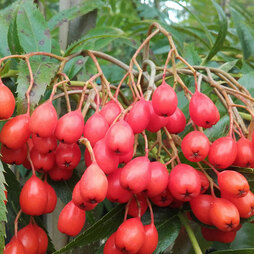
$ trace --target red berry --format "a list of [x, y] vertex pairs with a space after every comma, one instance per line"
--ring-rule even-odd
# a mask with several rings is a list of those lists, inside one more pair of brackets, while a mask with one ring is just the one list
[[137, 253], [141, 248], [144, 243], [145, 237], [145, 232], [144, 227], [142, 223], [139, 218], [132, 218], [123, 222], [119, 227], [116, 232], [115, 239], [115, 244], [118, 249], [124, 253]]
[[[136, 198], [133, 198], [129, 205], [128, 214], [129, 215], [132, 217], [138, 217], [139, 215], [139, 208], [137, 202], [139, 202], [140, 208], [140, 212], [141, 210], [140, 216], [143, 216], [146, 211], [148, 207], [148, 206], [145, 195], [142, 193], [140, 193], [136, 195]], [[137, 197], [137, 201], [136, 199]]]
[[35, 135], [37, 134], [33, 134], [32, 137], [33, 144], [36, 150], [41, 153], [49, 153], [53, 151], [57, 148], [57, 138], [56, 140], [55, 136], [43, 137], [45, 138]]
[[151, 199], [151, 200], [156, 206], [163, 207], [169, 206], [173, 201], [174, 200], [168, 189], [165, 189], [165, 190], [156, 196], [155, 196], [149, 199]]
[[13, 150], [14, 149], [10, 149], [4, 145], [1, 146], [1, 153], [0, 151], [1, 156], [1, 160], [6, 163], [10, 164], [14, 164], [18, 165], [23, 164], [27, 157], [27, 146], [25, 143], [21, 148]]
[[39, 246], [38, 247], [37, 254], [45, 254], [47, 250], [48, 246], [48, 239], [47, 235], [44, 230], [40, 227], [36, 225], [32, 225], [34, 226], [34, 229], [37, 235], [38, 241]]
[[205, 134], [199, 131], [192, 131], [185, 136], [182, 141], [181, 147], [184, 155], [189, 161], [195, 162], [199, 162], [205, 159], [208, 154], [210, 146], [209, 140]]
[[116, 102], [112, 101], [109, 101], [108, 103], [104, 105], [99, 113], [104, 117], [108, 124], [110, 126], [118, 115], [121, 113], [121, 110], [119, 106]]
[[217, 229], [211, 228], [207, 228], [201, 227], [201, 232], [204, 238], [208, 241], [216, 241], [224, 243], [229, 243], [233, 242], [236, 236], [237, 231], [235, 230], [234, 230], [227, 232], [222, 231]]
[[30, 179], [26, 182], [21, 191], [19, 199], [20, 203], [21, 210], [26, 214], [36, 216], [42, 215], [44, 212], [47, 206], [47, 201], [48, 197], [44, 182], [36, 176], [32, 175]]
[[119, 155], [118, 158], [119, 156], [119, 163], [123, 163], [125, 164], [129, 162], [133, 157], [134, 153], [134, 151], [132, 148], [129, 152], [123, 155]]
[[2, 129], [0, 133], [0, 142], [7, 146], [8, 148], [13, 149], [18, 149], [22, 147], [27, 141], [30, 135], [29, 124], [29, 122], [30, 118], [28, 114], [23, 114], [15, 117], [6, 122]]
[[6, 254], [26, 254], [26, 252], [24, 248], [24, 247], [19, 239], [15, 236], [14, 236], [9, 243], [5, 246], [4, 251], [3, 253]]
[[83, 132], [84, 126], [84, 120], [82, 114], [80, 110], [76, 110], [68, 113], [63, 116], [58, 120], [56, 128], [55, 133], [56, 138], [62, 142], [71, 144], [77, 142], [78, 140], [81, 136]]
[[2, 80], [0, 83], [0, 120], [3, 119], [7, 119], [11, 117], [14, 111], [15, 107], [15, 99], [12, 93], [9, 88], [2, 83]]
[[67, 203], [61, 212], [58, 219], [58, 230], [61, 232], [66, 234], [70, 236], [75, 236], [80, 233], [85, 223], [85, 211], [81, 209], [77, 206], [71, 201]]
[[209, 181], [205, 174], [203, 172], [199, 171], [196, 172], [199, 174], [201, 183], [201, 188], [200, 192], [201, 194], [205, 193], [208, 189], [210, 185]]
[[55, 181], [67, 180], [71, 178], [73, 173], [73, 171], [72, 170], [68, 170], [61, 168], [57, 166], [56, 166], [48, 172], [49, 175], [52, 180]]
[[182, 132], [185, 128], [186, 124], [186, 120], [185, 116], [181, 110], [177, 107], [175, 111], [172, 115], [167, 118], [167, 122], [166, 127], [169, 132], [169, 133], [176, 134]]
[[175, 199], [182, 201], [188, 201], [197, 196], [200, 194], [201, 187], [201, 183], [200, 178], [197, 172], [194, 168], [189, 165], [185, 164], [179, 164], [173, 168], [169, 175], [169, 179], [168, 186], [170, 192]]
[[37, 107], [32, 114], [29, 126], [32, 133], [34, 133], [41, 137], [49, 137], [53, 135], [54, 134], [57, 123], [57, 114], [52, 102], [48, 101], [46, 101], [46, 102]]
[[105, 136], [107, 131], [108, 131], [109, 127], [108, 123], [102, 115], [98, 113], [94, 113], [87, 121], [84, 127], [84, 137], [88, 139], [90, 141], [92, 148], [96, 143], [96, 142], [100, 140]]
[[44, 211], [45, 214], [50, 213], [52, 213], [55, 209], [57, 202], [57, 198], [56, 193], [52, 186], [50, 185], [45, 181], [44, 184], [45, 184], [45, 188], [47, 192], [47, 205], [45, 210]]
[[116, 248], [115, 243], [115, 234], [117, 233], [113, 233], [108, 239], [105, 244], [103, 251], [103, 254], [122, 254], [122, 252]]
[[208, 155], [208, 159], [210, 163], [214, 165], [216, 167], [222, 169], [224, 169], [232, 165], [235, 160], [237, 153], [237, 147], [236, 142], [232, 139], [233, 138], [228, 136], [226, 137], [222, 137], [214, 141], [210, 148]]
[[217, 108], [210, 98], [204, 94], [198, 91], [196, 91], [191, 98], [189, 105], [189, 110], [190, 116], [193, 122], [197, 125], [201, 127], [208, 128], [215, 124], [219, 121], [220, 117], [219, 113]]
[[151, 178], [151, 175], [150, 162], [148, 158], [144, 156], [140, 157], [137, 157], [132, 160], [126, 164], [122, 170], [120, 177], [120, 184], [121, 184], [123, 188], [127, 189], [134, 193], [138, 193], [143, 191], [146, 189], [149, 182]]
[[170, 86], [164, 81], [159, 87], [157, 87], [152, 96], [152, 105], [155, 113], [159, 115], [160, 116], [164, 116], [164, 117], [172, 115], [175, 111], [177, 107], [178, 99], [177, 101], [177, 96], [173, 88]]

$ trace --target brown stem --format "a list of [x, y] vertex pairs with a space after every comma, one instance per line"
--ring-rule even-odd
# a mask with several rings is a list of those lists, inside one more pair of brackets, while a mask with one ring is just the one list
[[86, 138], [81, 138], [80, 137], [79, 142], [85, 145], [89, 152], [92, 163], [96, 162], [95, 157], [92, 146], [91, 145], [88, 139]]

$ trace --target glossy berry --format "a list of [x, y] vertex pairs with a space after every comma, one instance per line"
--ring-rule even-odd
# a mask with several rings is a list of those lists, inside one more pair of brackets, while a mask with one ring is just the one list
[[46, 233], [42, 228], [37, 225], [33, 225], [34, 227], [34, 229], [36, 233], [38, 241], [38, 247], [37, 254], [45, 254], [47, 250], [48, 246], [48, 238]]
[[199, 162], [205, 159], [208, 154], [210, 146], [209, 140], [205, 134], [199, 131], [193, 131], [189, 133], [183, 138], [181, 145], [182, 151], [184, 155], [189, 161], [194, 162]]
[[221, 198], [215, 198], [213, 202], [211, 204], [209, 212], [210, 219], [213, 225], [215, 225], [219, 230], [224, 231], [231, 231], [239, 226], [240, 218], [239, 213], [235, 205], [231, 202], [225, 199]]
[[99, 140], [95, 145], [93, 149], [95, 157], [95, 159], [99, 167], [103, 170], [105, 174], [109, 174], [115, 171], [118, 167], [119, 162], [119, 158], [116, 154], [109, 150], [107, 146], [104, 137], [104, 139]]
[[26, 252], [24, 248], [24, 247], [19, 239], [15, 236], [14, 236], [9, 243], [5, 246], [4, 251], [3, 253], [6, 254], [26, 254]]
[[119, 168], [111, 174], [107, 176], [108, 182], [107, 199], [108, 199], [112, 202], [125, 203], [131, 198], [132, 194], [130, 191], [123, 188], [120, 183], [120, 177], [122, 169], [123, 168]]
[[0, 142], [7, 146], [8, 148], [13, 149], [18, 149], [22, 147], [27, 141], [30, 135], [29, 122], [30, 118], [28, 114], [23, 114], [15, 117], [6, 122], [2, 129], [0, 133]]
[[150, 120], [150, 111], [148, 102], [141, 98], [140, 100], [135, 103], [127, 115], [126, 120], [127, 122], [131, 127], [134, 133], [135, 134], [140, 133], [146, 129]]
[[199, 171], [196, 172], [199, 174], [201, 183], [201, 188], [200, 192], [201, 194], [205, 193], [208, 189], [210, 185], [209, 181], [205, 174], [203, 172]]
[[46, 101], [46, 102], [37, 107], [34, 111], [31, 116], [30, 124], [29, 126], [32, 133], [36, 134], [41, 137], [49, 137], [53, 135], [54, 134], [57, 123], [57, 114], [52, 102], [48, 101]]
[[[136, 195], [136, 198], [133, 198], [131, 201], [129, 205], [128, 214], [129, 215], [132, 217], [138, 217], [139, 215], [139, 208], [137, 202], [139, 202], [140, 210], [140, 216], [143, 216], [146, 211], [148, 207], [147, 201], [146, 200], [146, 196], [142, 193], [140, 193]], [[136, 199], [137, 197], [137, 201]]]
[[161, 207], [165, 207], [170, 205], [173, 201], [174, 200], [168, 189], [165, 189], [165, 190], [156, 196], [150, 198], [151, 202], [157, 206]]
[[166, 166], [160, 162], [156, 161], [150, 163], [151, 177], [149, 182], [146, 188], [146, 192], [149, 197], [153, 197], [158, 195], [165, 190], [168, 184], [168, 172]]
[[32, 224], [29, 224], [20, 230], [18, 232], [17, 236], [18, 238], [21, 242], [24, 247], [25, 251], [26, 254], [37, 254], [39, 245], [37, 234]]
[[138, 252], [138, 254], [152, 254], [155, 250], [158, 244], [158, 232], [154, 224], [152, 223], [148, 225], [145, 225], [144, 227], [145, 233], [145, 237], [144, 242], [141, 248]]
[[205, 224], [212, 225], [212, 223], [209, 215], [209, 211], [211, 204], [214, 200], [214, 197], [211, 195], [201, 194], [191, 200], [190, 203], [191, 209], [195, 216], [198, 220]]
[[107, 178], [104, 172], [101, 170], [96, 162], [94, 162], [86, 169], [80, 180], [80, 188], [81, 194], [85, 202], [92, 203], [92, 204], [101, 202], [105, 199], [107, 192], [108, 187], [108, 183]]
[[186, 120], [185, 116], [181, 110], [177, 107], [175, 111], [172, 115], [167, 118], [167, 122], [166, 127], [169, 132], [169, 133], [176, 134], [182, 132], [185, 128], [186, 124]]
[[72, 177], [73, 172], [72, 170], [68, 170], [61, 168], [57, 166], [56, 166], [48, 172], [50, 178], [54, 181], [68, 180], [69, 179]]
[[155, 132], [159, 131], [162, 127], [166, 126], [168, 119], [167, 117], [160, 116], [155, 113], [153, 108], [152, 103], [151, 101], [148, 102], [149, 106], [150, 114], [150, 119], [148, 124], [146, 128], [146, 130], [150, 131], [151, 132]]
[[14, 149], [10, 149], [4, 145], [1, 146], [1, 153], [0, 151], [1, 156], [1, 160], [6, 163], [8, 164], [12, 164], [19, 165], [23, 163], [26, 160], [27, 156], [27, 146], [25, 143], [21, 148], [13, 150]]
[[189, 201], [200, 194], [201, 187], [201, 183], [200, 178], [197, 172], [194, 168], [189, 165], [185, 164], [179, 164], [173, 168], [169, 175], [169, 179], [168, 186], [170, 192], [175, 199], [182, 201]]
[[119, 251], [115, 245], [115, 233], [113, 233], [108, 239], [105, 244], [103, 251], [103, 254], [122, 254], [122, 252], [120, 250]]
[[45, 137], [44, 138], [36, 135], [37, 134], [33, 134], [32, 137], [33, 144], [36, 150], [41, 153], [49, 153], [53, 151], [57, 148], [57, 138], [56, 140], [55, 136]]
[[170, 86], [164, 81], [159, 87], [157, 87], [152, 96], [152, 105], [155, 113], [159, 115], [159, 116], [163, 116], [166, 117], [172, 115], [175, 111], [177, 107], [178, 102], [176, 93], [175, 93], [174, 89]]
[[88, 119], [84, 127], [84, 137], [88, 139], [89, 140], [92, 147], [96, 144], [96, 142], [102, 139], [105, 135], [109, 127], [108, 123], [102, 115], [96, 112]]
[[226, 137], [222, 137], [214, 141], [210, 148], [208, 155], [208, 159], [211, 164], [220, 169], [224, 169], [232, 165], [235, 160], [237, 153], [237, 147], [236, 142], [232, 139], [233, 138], [228, 136]]
[[141, 248], [144, 243], [145, 237], [145, 232], [144, 227], [142, 223], [139, 218], [132, 218], [123, 222], [119, 227], [116, 232], [115, 239], [115, 244], [118, 249], [124, 253], [137, 253]]
[[38, 216], [43, 214], [47, 206], [47, 202], [48, 196], [47, 191], [46, 191], [44, 182], [36, 176], [32, 175], [29, 180], [28, 179], [21, 191], [19, 199], [22, 212], [29, 215]]
[[47, 205], [45, 210], [44, 211], [45, 214], [50, 213], [52, 213], [55, 209], [57, 202], [57, 196], [55, 191], [52, 186], [45, 181], [44, 181], [46, 192], [47, 190]]
[[123, 155], [119, 155], [118, 158], [119, 156], [119, 163], [123, 163], [125, 164], [129, 162], [133, 157], [134, 153], [134, 151], [132, 148], [129, 152]]
[[219, 121], [220, 117], [219, 112], [217, 108], [210, 98], [206, 95], [198, 91], [196, 91], [191, 98], [189, 105], [189, 110], [190, 116], [193, 122], [200, 127], [209, 128], [213, 125], [214, 125]]
[[79, 164], [81, 157], [81, 152], [79, 147], [77, 143], [70, 144], [60, 143], [57, 148], [56, 151], [55, 158], [56, 156], [56, 163], [58, 166], [67, 170], [72, 170]]
[[85, 211], [81, 209], [77, 206], [71, 201], [67, 203], [61, 212], [58, 219], [58, 230], [61, 232], [66, 234], [70, 236], [75, 236], [80, 233], [85, 223]]
[[236, 230], [228, 231], [229, 232], [222, 231], [218, 229], [214, 228], [209, 228], [201, 227], [201, 232], [204, 238], [208, 241], [216, 241], [224, 243], [229, 243], [233, 242], [236, 236], [237, 232]]
[[3, 81], [0, 81], [0, 120], [5, 119], [7, 119], [11, 117], [14, 111], [15, 107], [15, 100], [14, 96], [8, 87], [1, 82]]
[[58, 120], [56, 128], [55, 133], [56, 138], [60, 141], [69, 144], [77, 142], [78, 140], [81, 136], [83, 132], [84, 126], [84, 120], [82, 114], [80, 110], [76, 110], [68, 113], [63, 116]]
[[248, 182], [244, 176], [238, 172], [236, 171], [230, 170], [226, 170], [224, 171], [219, 173], [218, 176], [218, 182], [220, 189], [221, 192], [225, 192], [224, 193], [233, 197], [240, 198], [246, 195], [248, 192], [250, 188]]
[[104, 118], [107, 122], [109, 126], [111, 125], [116, 118], [121, 112], [120, 106], [115, 102], [111, 100], [112, 101], [110, 101], [102, 107], [101, 111], [99, 112]]
[[130, 126], [126, 121], [122, 120], [120, 120], [111, 126], [107, 132], [105, 137], [105, 141], [107, 146], [110, 150], [118, 155], [122, 155], [126, 154], [132, 150], [133, 150], [134, 140], [134, 134], [131, 127]]
[[151, 178], [151, 175], [150, 162], [148, 158], [144, 156], [140, 157], [137, 157], [132, 160], [126, 164], [122, 170], [120, 177], [120, 183], [122, 186], [124, 188], [131, 191], [133, 193], [138, 193], [143, 191], [146, 190], [148, 184]]

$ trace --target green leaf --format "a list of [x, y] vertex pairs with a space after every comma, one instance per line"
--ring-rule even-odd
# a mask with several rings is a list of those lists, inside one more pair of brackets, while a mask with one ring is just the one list
[[49, 20], [48, 24], [50, 31], [51, 31], [60, 26], [64, 23], [68, 21], [76, 18], [83, 15], [87, 14], [87, 13], [92, 11], [95, 9], [100, 8], [106, 4], [101, 1], [102, 0], [95, 0], [91, 1], [84, 1], [81, 3], [69, 9], [64, 10], [55, 15]]
[[211, 252], [214, 254], [253, 254], [254, 252], [254, 248], [247, 248], [249, 249], [244, 249], [230, 250], [226, 250]]
[[4, 203], [5, 198], [5, 194], [4, 192], [5, 188], [4, 183], [5, 185], [4, 170], [1, 160], [0, 162], [0, 209], [1, 207], [0, 212], [0, 252], [2, 251], [4, 246], [5, 230], [5, 223], [7, 220], [6, 212], [7, 213], [6, 207]]
[[37, 9], [35, 5], [29, 2], [25, 1], [20, 7], [17, 14], [17, 23], [18, 35], [20, 44], [26, 53], [33, 52], [43, 51], [44, 52], [51, 52], [51, 37], [50, 32], [47, 26], [47, 24], [41, 12]]
[[184, 49], [184, 56], [189, 63], [189, 64], [194, 65], [199, 65], [201, 63], [201, 59], [196, 50], [196, 46], [195, 48], [194, 44], [187, 44]]
[[208, 55], [203, 62], [204, 63], [209, 61], [218, 51], [222, 49], [223, 45], [227, 32], [227, 26], [228, 28], [227, 22], [227, 18], [224, 12], [220, 6], [213, 0], [211, 0], [217, 11], [219, 18], [220, 24], [220, 29], [217, 36], [216, 40]]
[[254, 71], [250, 72], [249, 72], [243, 75], [238, 81], [241, 85], [245, 87], [250, 92], [253, 97], [254, 95], [254, 87], [252, 81], [253, 83], [254, 75]]
[[[55, 75], [58, 68], [58, 64], [45, 61], [34, 60], [30, 61], [34, 79], [34, 84], [32, 89], [30, 93], [30, 97], [31, 107], [33, 108], [39, 103], [40, 99], [44, 94], [48, 85], [50, 84], [51, 80]], [[26, 111], [27, 105], [25, 94], [29, 86], [30, 79], [28, 70], [27, 66], [25, 62], [19, 62], [19, 73], [17, 81], [18, 85], [17, 86], [17, 110], [19, 113], [23, 113]]]

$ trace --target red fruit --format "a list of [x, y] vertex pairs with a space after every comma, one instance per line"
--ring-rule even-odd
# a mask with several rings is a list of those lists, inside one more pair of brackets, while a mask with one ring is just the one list
[[134, 193], [138, 193], [144, 191], [147, 187], [148, 183], [150, 182], [151, 176], [150, 162], [148, 158], [144, 156], [140, 157], [137, 157], [132, 160], [126, 164], [122, 170], [120, 177], [120, 184], [121, 184], [123, 188], [127, 189]]
[[55, 209], [57, 201], [57, 196], [55, 191], [51, 185], [49, 185], [45, 180], [44, 185], [45, 183], [45, 188], [47, 192], [47, 204], [46, 208], [44, 212], [45, 214], [53, 212]]
[[18, 238], [14, 236], [10, 242], [5, 246], [4, 251], [3, 253], [6, 254], [26, 254], [24, 247], [21, 242]]
[[105, 141], [107, 146], [110, 150], [118, 155], [123, 155], [129, 153], [132, 149], [133, 151], [134, 139], [134, 135], [132, 129], [129, 124], [125, 121], [124, 120], [120, 120], [111, 126], [107, 132], [105, 137], [106, 139]]
[[226, 199], [220, 198], [215, 198], [210, 207], [209, 215], [211, 220], [212, 224], [216, 226], [219, 230], [224, 231], [230, 231], [238, 227], [240, 220], [239, 212], [234, 204]]
[[199, 131], [192, 131], [185, 136], [182, 141], [181, 147], [184, 155], [189, 161], [195, 162], [199, 162], [205, 159], [208, 154], [210, 146], [209, 140], [205, 134]]
[[55, 136], [44, 137], [40, 137], [35, 134], [32, 135], [32, 139], [34, 146], [34, 147], [38, 152], [43, 153], [49, 153], [53, 151], [57, 148], [57, 138], [56, 140]]
[[152, 254], [155, 250], [158, 244], [158, 232], [154, 224], [152, 223], [148, 225], [146, 225], [144, 226], [145, 234], [145, 239], [143, 244], [141, 248], [138, 252], [138, 254]]
[[38, 247], [37, 254], [45, 254], [47, 250], [48, 246], [48, 239], [47, 235], [44, 230], [40, 227], [36, 225], [33, 225], [35, 232], [36, 232], [39, 246]]
[[86, 169], [80, 180], [80, 191], [84, 201], [92, 204], [101, 202], [105, 199], [107, 192], [108, 187], [108, 183], [107, 178], [104, 172], [101, 170], [96, 162], [94, 162]]
[[61, 212], [59, 216], [58, 223], [58, 230], [61, 232], [66, 234], [70, 236], [75, 236], [80, 233], [85, 223], [85, 211], [81, 209], [77, 206], [71, 201], [67, 203]]
[[5, 195], [5, 199], [4, 202], [6, 206], [7, 203], [7, 190], [4, 190]]
[[169, 189], [165, 189], [162, 193], [158, 194], [158, 195], [151, 198], [150, 199], [156, 206], [163, 207], [169, 206], [173, 201], [174, 200], [172, 196], [168, 190]]
[[222, 192], [222, 198], [224, 198], [228, 200], [234, 204], [237, 208], [239, 212], [241, 218], [248, 218], [254, 215], [254, 194], [250, 191], [249, 190], [246, 196], [238, 198], [230, 196]]
[[55, 153], [53, 152], [45, 154], [39, 152], [34, 148], [33, 148], [30, 153], [30, 156], [34, 166], [37, 171], [41, 172], [45, 172], [49, 171], [54, 167], [55, 163]]
[[140, 133], [146, 129], [150, 120], [150, 111], [148, 102], [141, 98], [140, 101], [138, 101], [134, 104], [132, 108], [127, 115], [126, 120], [129, 125], [130, 125], [134, 133], [135, 134]]
[[37, 254], [38, 249], [39, 245], [38, 238], [35, 230], [33, 225], [31, 224], [29, 224], [20, 230], [18, 232], [17, 236], [18, 238], [21, 242], [24, 247], [25, 251], [26, 254]]
[[96, 142], [103, 138], [106, 134], [107, 131], [109, 127], [108, 123], [102, 115], [98, 113], [94, 113], [87, 121], [84, 127], [84, 137], [88, 139], [90, 141], [92, 148], [96, 143]]
[[5, 119], [7, 119], [11, 117], [14, 111], [15, 107], [15, 99], [12, 93], [9, 88], [2, 83], [2, 81], [0, 81], [0, 120]]
[[193, 122], [197, 125], [201, 127], [208, 128], [215, 124], [219, 121], [220, 117], [219, 113], [217, 108], [210, 98], [204, 94], [198, 91], [196, 91], [191, 98], [189, 105], [189, 110], [190, 116]]
[[10, 149], [4, 145], [1, 146], [1, 153], [0, 151], [1, 156], [1, 160], [6, 163], [9, 164], [14, 164], [19, 165], [23, 163], [26, 160], [27, 156], [27, 147], [25, 143], [21, 148], [15, 150], [11, 149]]
[[119, 106], [116, 102], [112, 101], [110, 101], [105, 105], [104, 105], [99, 113], [104, 117], [108, 124], [110, 126], [116, 118], [121, 112], [121, 110]]
[[[131, 202], [130, 203], [128, 211], [128, 215], [130, 215], [132, 217], [138, 217], [139, 215], [139, 208], [137, 202], [137, 201], [138, 200], [140, 207], [140, 211], [141, 211], [140, 215], [143, 216], [146, 211], [148, 207], [148, 206], [145, 195], [141, 193], [140, 193], [136, 195], [136, 198], [133, 198]], [[135, 199], [137, 198], [137, 200]]]
[[168, 186], [169, 190], [173, 197], [181, 201], [189, 201], [200, 194], [201, 187], [201, 183], [200, 178], [196, 170], [192, 167], [186, 164], [179, 164], [173, 168], [169, 175], [169, 179]]
[[168, 119], [167, 117], [160, 116], [155, 113], [153, 108], [152, 103], [151, 101], [148, 101], [150, 113], [150, 120], [146, 128], [147, 130], [151, 132], [155, 132], [159, 131], [162, 127], [166, 126]]
[[123, 163], [125, 164], [129, 162], [133, 157], [134, 153], [134, 150], [133, 149], [131, 150], [127, 153], [123, 155], [119, 155], [118, 158], [119, 156], [119, 163]]
[[96, 143], [93, 149], [95, 157], [95, 159], [99, 167], [103, 170], [105, 174], [109, 174], [116, 170], [118, 167], [119, 161], [119, 157], [114, 153], [108, 149], [105, 142], [105, 138], [103, 138]]
[[244, 137], [243, 137], [239, 139], [237, 143], [237, 153], [236, 158], [234, 164], [240, 167], [250, 167], [254, 162], [254, 149], [251, 141], [247, 139]]
[[43, 214], [47, 206], [47, 202], [48, 197], [44, 182], [36, 176], [32, 175], [30, 179], [26, 182], [21, 191], [19, 199], [22, 212], [29, 215], [38, 216]]
[[123, 188], [120, 183], [120, 177], [122, 169], [123, 168], [119, 168], [111, 174], [107, 176], [108, 182], [107, 198], [112, 202], [125, 203], [131, 198], [132, 194], [131, 192]]
[[7, 146], [8, 148], [13, 149], [18, 149], [22, 147], [27, 141], [30, 135], [29, 124], [29, 122], [30, 118], [28, 114], [23, 114], [15, 117], [6, 122], [2, 129], [0, 133], [0, 142]]
[[209, 211], [211, 204], [214, 200], [214, 198], [212, 195], [208, 195], [202, 194], [192, 199], [190, 202], [191, 209], [194, 214], [198, 220], [205, 224], [212, 225], [212, 223], [209, 215]]
[[151, 178], [146, 188], [147, 192], [147, 194], [149, 197], [153, 197], [158, 195], [165, 190], [168, 184], [168, 174], [169, 176], [167, 169], [165, 165], [157, 161], [150, 163], [151, 177]]
[[248, 192], [250, 188], [248, 182], [245, 177], [241, 174], [235, 171], [231, 170], [225, 170], [227, 171], [220, 172], [218, 175], [218, 182], [220, 189], [220, 191], [225, 193], [226, 194], [236, 198], [239, 198], [245, 196]]
[[159, 87], [157, 87], [152, 96], [152, 105], [155, 113], [159, 115], [160, 116], [164, 116], [164, 117], [172, 115], [175, 111], [177, 107], [178, 102], [176, 93], [175, 93], [174, 89], [170, 86], [164, 81], [163, 82]]
[[236, 236], [237, 231], [235, 230], [234, 230], [227, 232], [222, 231], [217, 229], [211, 228], [207, 228], [201, 227], [201, 232], [204, 238], [208, 241], [216, 241], [224, 243], [229, 243], [233, 242]]
[[228, 136], [226, 137], [222, 137], [214, 141], [210, 148], [208, 155], [208, 159], [210, 163], [214, 165], [216, 167], [222, 169], [224, 169], [232, 165], [235, 160], [237, 153], [237, 147], [236, 142], [232, 139], [233, 138]]
[[210, 185], [209, 181], [204, 173], [200, 171], [197, 171], [198, 175], [199, 173], [201, 184], [201, 188], [200, 192], [201, 194], [205, 193], [208, 189]]
[[49, 175], [52, 180], [55, 181], [67, 180], [71, 178], [73, 173], [73, 171], [72, 170], [68, 170], [61, 168], [57, 166], [55, 167], [48, 172]]
[[144, 227], [142, 223], [139, 218], [132, 218], [123, 222], [119, 227], [116, 232], [115, 239], [115, 244], [117, 248], [121, 251], [128, 253], [137, 253], [141, 248], [144, 243], [145, 237], [145, 232]]
[[172, 115], [167, 118], [167, 122], [166, 127], [169, 132], [169, 133], [176, 134], [182, 132], [185, 128], [186, 124], [186, 120], [185, 116], [181, 110], [177, 107], [175, 111]]
[[58, 120], [56, 128], [55, 133], [56, 138], [62, 142], [71, 144], [77, 142], [78, 140], [81, 136], [83, 132], [84, 126], [84, 120], [82, 114], [80, 110], [76, 110], [68, 113], [63, 116]]
[[29, 126], [32, 133], [34, 133], [41, 137], [49, 137], [53, 135], [55, 131], [57, 123], [57, 114], [52, 102], [48, 101], [46, 101], [46, 102], [37, 107], [32, 114]]
[[81, 157], [81, 152], [79, 147], [77, 143], [70, 144], [60, 143], [57, 148], [56, 151], [56, 163], [58, 166], [67, 170], [72, 170], [79, 164]]
[[115, 234], [117, 233], [113, 233], [108, 239], [105, 244], [103, 251], [103, 254], [121, 254], [122, 252], [116, 248], [115, 243]]

